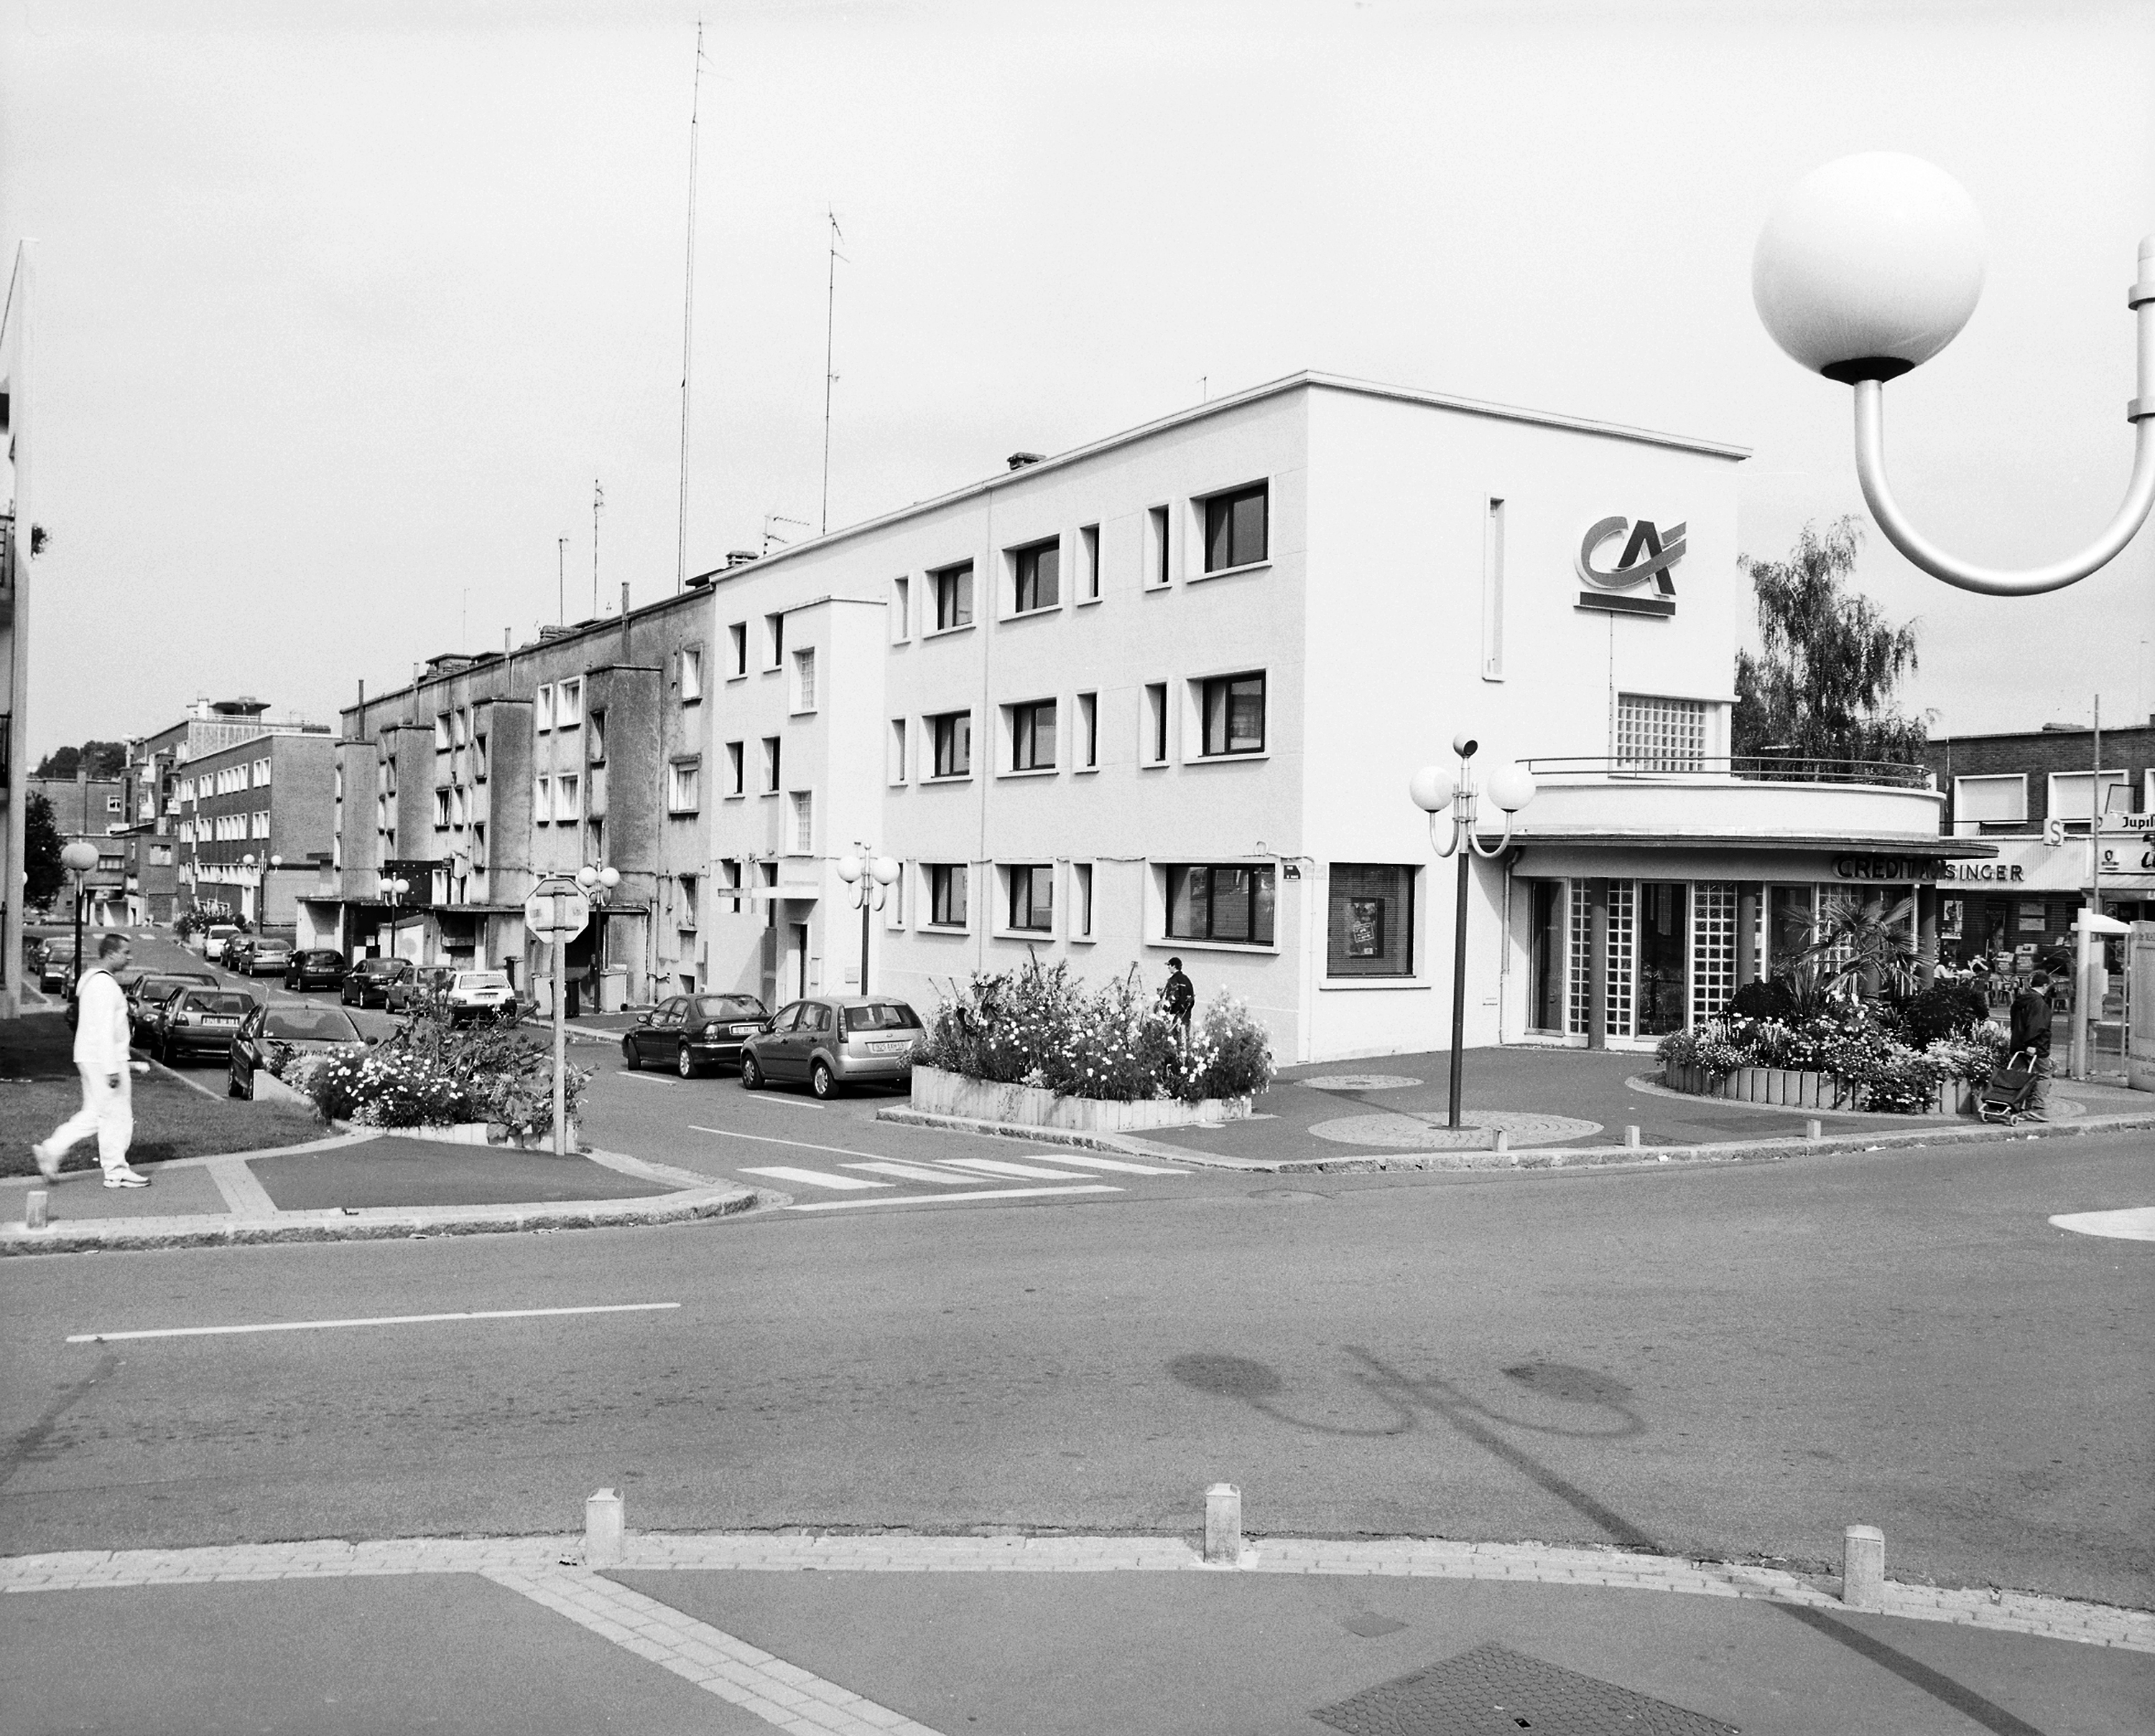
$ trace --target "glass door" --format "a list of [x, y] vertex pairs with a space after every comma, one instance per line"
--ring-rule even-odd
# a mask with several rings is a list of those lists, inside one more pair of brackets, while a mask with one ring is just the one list
[[1636, 1033], [1642, 1037], [1658, 1037], [1684, 1029], [1687, 1022], [1690, 941], [1688, 883], [1642, 882], [1639, 883], [1636, 919]]

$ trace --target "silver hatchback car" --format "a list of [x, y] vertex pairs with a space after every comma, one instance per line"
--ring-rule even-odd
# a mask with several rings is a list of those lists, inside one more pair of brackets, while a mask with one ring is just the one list
[[927, 1034], [918, 1016], [909, 1003], [888, 996], [812, 996], [780, 1008], [764, 1030], [744, 1041], [740, 1075], [745, 1089], [758, 1089], [766, 1082], [806, 1081], [815, 1098], [829, 1098], [846, 1084], [897, 1083], [909, 1078], [914, 1050]]

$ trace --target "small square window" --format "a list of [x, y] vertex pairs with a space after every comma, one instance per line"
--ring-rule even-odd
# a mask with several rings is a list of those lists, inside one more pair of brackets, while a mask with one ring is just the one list
[[1056, 701], [1047, 700], [1015, 705], [1010, 708], [1011, 737], [1011, 769], [1020, 771], [1051, 769], [1056, 765]]
[[1013, 612], [1021, 614], [1054, 608], [1059, 602], [1060, 544], [1052, 539], [1017, 550], [1013, 554], [1014, 581]]
[[729, 624], [728, 630], [731, 655], [731, 672], [735, 676], [745, 675], [748, 670], [747, 627], [745, 621]]
[[1205, 571], [1209, 573], [1263, 561], [1267, 558], [1267, 484], [1259, 484], [1205, 499]]
[[1011, 867], [1005, 870], [1008, 886], [1008, 927], [1013, 930], [1036, 932], [1052, 931], [1053, 870], [1051, 865]]
[[1262, 753], [1265, 749], [1266, 678], [1261, 671], [1207, 679], [1201, 683], [1202, 753], [1207, 757]]
[[668, 812], [678, 814], [695, 813], [699, 807], [699, 766], [694, 762], [677, 762], [668, 766]]
[[970, 763], [971, 719], [970, 711], [960, 711], [928, 718], [932, 745], [934, 776], [939, 778], [970, 776]]
[[564, 680], [557, 688], [555, 720], [557, 728], [566, 729], [578, 726], [581, 723], [582, 687], [581, 680]]
[[963, 928], [967, 924], [967, 866], [962, 863], [924, 865], [928, 882], [930, 908], [929, 922], [934, 926]]
[[970, 624], [973, 619], [973, 566], [968, 561], [934, 572], [936, 630], [945, 631]]
[[683, 704], [699, 702], [703, 696], [702, 677], [702, 656], [700, 646], [683, 648], [679, 658], [679, 698]]

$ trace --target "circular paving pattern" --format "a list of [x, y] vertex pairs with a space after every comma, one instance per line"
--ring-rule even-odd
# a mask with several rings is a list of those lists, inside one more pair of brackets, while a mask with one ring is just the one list
[[1467, 1110], [1462, 1113], [1463, 1127], [1455, 1131], [1447, 1126], [1446, 1112], [1433, 1111], [1427, 1120], [1406, 1114], [1381, 1113], [1344, 1118], [1314, 1124], [1309, 1130], [1313, 1136], [1333, 1143], [1392, 1149], [1429, 1150], [1486, 1148], [1491, 1129], [1503, 1129], [1514, 1147], [1530, 1148], [1575, 1139], [1602, 1131], [1602, 1124], [1588, 1120], [1528, 1112]]
[[1358, 1073], [1313, 1077], [1298, 1081], [1300, 1084], [1312, 1088], [1343, 1091], [1369, 1091], [1410, 1088], [1421, 1084], [1420, 1078], [1380, 1073]]

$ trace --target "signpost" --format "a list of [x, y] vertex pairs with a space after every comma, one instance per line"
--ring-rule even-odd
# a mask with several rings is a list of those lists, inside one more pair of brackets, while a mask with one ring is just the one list
[[567, 1155], [566, 1099], [565, 946], [567, 940], [581, 933], [590, 920], [590, 901], [573, 881], [555, 878], [543, 881], [525, 904], [526, 930], [535, 937], [551, 940], [553, 960], [554, 1095], [554, 1149], [557, 1156]]

